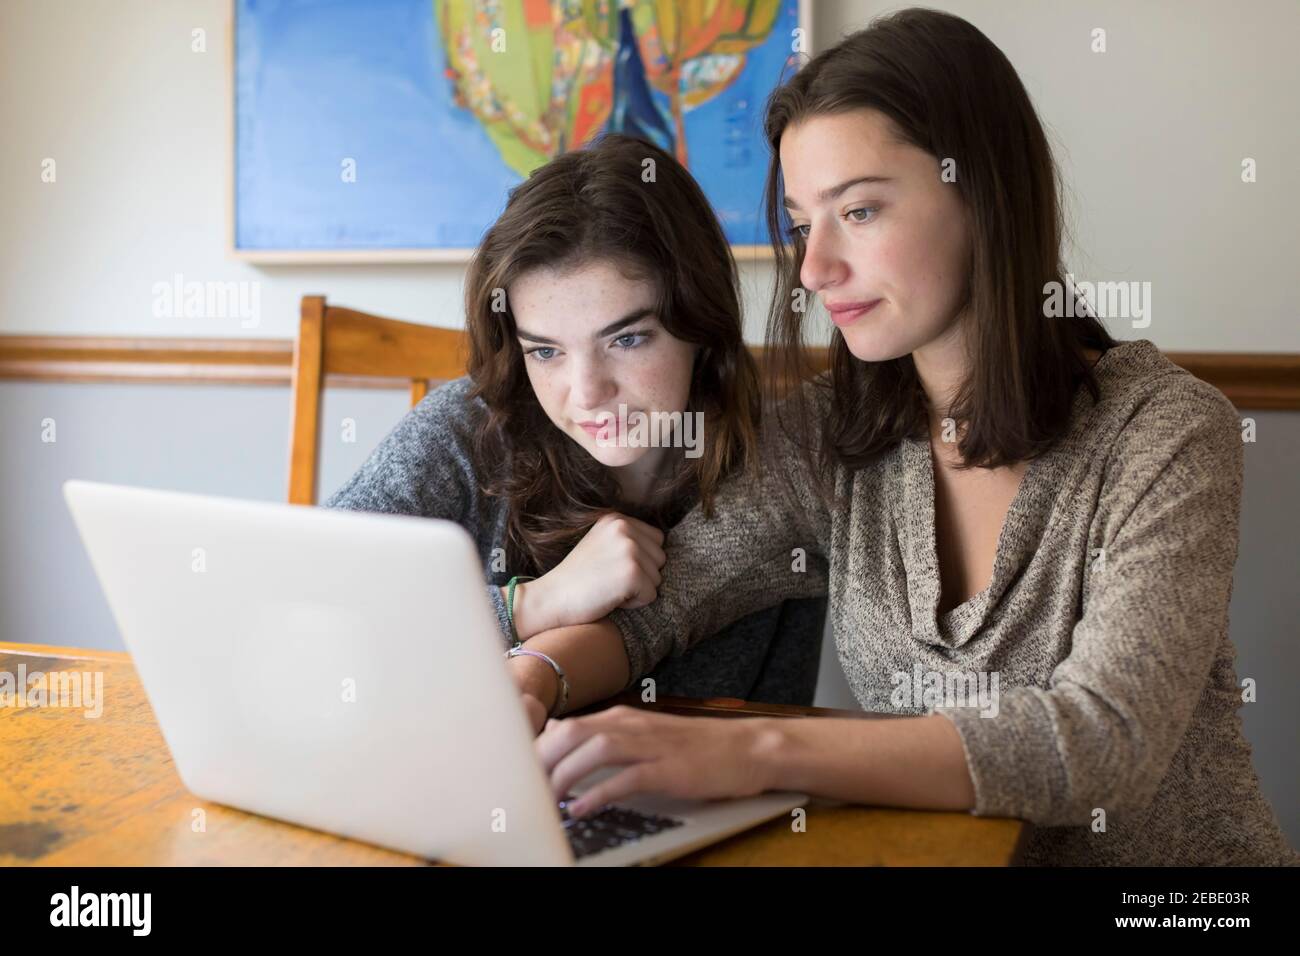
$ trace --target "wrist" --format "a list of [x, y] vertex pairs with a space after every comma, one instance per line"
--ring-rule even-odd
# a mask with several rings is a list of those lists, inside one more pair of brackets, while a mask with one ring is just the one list
[[789, 757], [794, 742], [789, 731], [792, 720], [785, 718], [752, 718], [742, 722], [749, 725], [749, 735], [746, 747], [759, 784], [762, 790], [784, 790], [799, 789], [792, 780], [793, 761]]
[[512, 613], [517, 639], [522, 642], [539, 633], [557, 626], [551, 619], [547, 589], [543, 578], [516, 583]]
[[507, 659], [510, 671], [520, 693], [532, 696], [542, 703], [549, 714], [559, 694], [559, 681], [555, 670], [543, 660], [527, 655], [520, 655]]

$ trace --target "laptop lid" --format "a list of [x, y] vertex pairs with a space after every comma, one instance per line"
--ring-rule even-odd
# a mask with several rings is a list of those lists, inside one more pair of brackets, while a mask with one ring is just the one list
[[64, 483], [65, 498], [186, 788], [202, 798], [417, 855], [468, 864], [550, 865], [573, 862], [553, 795], [533, 750], [533, 736], [503, 656], [504, 649], [473, 542], [459, 525], [441, 520], [258, 502], [72, 480]]

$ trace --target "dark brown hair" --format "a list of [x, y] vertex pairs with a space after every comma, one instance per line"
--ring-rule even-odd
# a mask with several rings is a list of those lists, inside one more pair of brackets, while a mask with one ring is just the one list
[[[511, 191], [504, 212], [488, 230], [469, 264], [465, 287], [466, 322], [470, 343], [471, 397], [483, 398], [490, 413], [474, 444], [485, 493], [503, 498], [508, 506], [506, 553], [512, 572], [541, 574], [560, 561], [602, 513], [618, 509], [666, 529], [697, 499], [710, 514], [715, 490], [728, 475], [744, 467], [754, 454], [760, 402], [757, 368], [743, 340], [741, 302], [736, 268], [730, 249], [710, 204], [693, 178], [672, 156], [652, 144], [620, 134], [606, 133], [588, 146], [556, 157]], [[703, 412], [704, 448], [699, 458], [683, 458], [672, 480], [642, 509], [619, 503], [617, 483], [608, 470], [548, 420], [529, 383], [508, 294], [511, 284], [530, 270], [545, 267], [564, 272], [594, 262], [612, 262], [627, 278], [651, 281], [657, 289], [656, 316], [670, 335], [698, 346], [686, 412]]]
[[[803, 313], [793, 308], [805, 251], [802, 237], [795, 232], [791, 248], [784, 244], [792, 223], [784, 209], [779, 153], [782, 135], [790, 126], [813, 117], [871, 108], [888, 117], [899, 140], [956, 163], [956, 183], [973, 237], [967, 290], [973, 362], [949, 412], [961, 427], [958, 449], [964, 466], [995, 467], [1032, 459], [1046, 451], [1065, 429], [1078, 385], [1084, 384], [1096, 400], [1098, 387], [1082, 349], [1106, 349], [1116, 344], [1095, 316], [1055, 320], [1044, 315], [1044, 284], [1064, 281], [1060, 256], [1063, 228], [1056, 168], [1044, 130], [1013, 65], [981, 31], [960, 17], [914, 7], [878, 19], [814, 58], [769, 96], [764, 127], [772, 155], [764, 197], [776, 262], [776, 287], [768, 322], [767, 345], [773, 357], [766, 393], [774, 399], [781, 383], [802, 381], [814, 372], [803, 341]], [[830, 412], [822, 423], [811, 423], [821, 441], [815, 464], [824, 481], [833, 465], [858, 469], [909, 436], [928, 436], [926, 401], [911, 355], [874, 363], [857, 360], [837, 332], [830, 349], [829, 374], [818, 386], [829, 389]], [[782, 424], [792, 436], [811, 435], [803, 393], [796, 391], [791, 404], [796, 425]]]

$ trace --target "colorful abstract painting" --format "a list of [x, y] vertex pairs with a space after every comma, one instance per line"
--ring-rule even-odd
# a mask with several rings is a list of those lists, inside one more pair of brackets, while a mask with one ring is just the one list
[[701, 183], [734, 246], [766, 245], [761, 198], [768, 157], [761, 135], [762, 107], [771, 89], [806, 59], [810, 42], [808, 14], [797, 0], [246, 0], [235, 0], [233, 248], [252, 259], [261, 251], [309, 262], [315, 253], [428, 251], [428, 259], [467, 255], [503, 207], [510, 188], [557, 154], [579, 148], [606, 129], [652, 141], [677, 157]]

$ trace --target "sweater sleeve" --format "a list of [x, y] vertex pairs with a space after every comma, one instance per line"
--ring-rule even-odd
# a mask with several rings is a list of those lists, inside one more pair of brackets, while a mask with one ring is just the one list
[[[621, 632], [629, 662], [629, 689], [668, 655], [681, 655], [692, 645], [749, 614], [788, 599], [821, 596], [827, 594], [830, 517], [828, 508], [814, 492], [800, 452], [770, 420], [763, 429], [759, 466], [726, 482], [716, 495], [713, 517], [706, 519], [698, 505], [668, 533], [665, 545], [667, 559], [655, 602], [637, 609], [615, 609], [609, 616]], [[810, 395], [810, 408], [817, 408], [816, 399]]]
[[1098, 807], [1116, 818], [1149, 805], [1189, 727], [1194, 709], [1205, 692], [1214, 657], [1227, 632], [1228, 607], [1237, 552], [1244, 459], [1238, 414], [1225, 397], [1207, 384], [1182, 376], [1156, 390], [1132, 414], [1112, 442], [1090, 534], [1089, 555], [1078, 555], [1087, 576], [1081, 616], [1073, 628], [1071, 651], [1052, 671], [1048, 688], [1020, 687], [1002, 691], [995, 716], [982, 716], [975, 708], [934, 707], [954, 722], [961, 738], [976, 795], [975, 814], [1022, 818], [1041, 825], [1088, 825]]
[[[478, 491], [471, 451], [473, 434], [482, 411], [467, 397], [468, 381], [460, 378], [431, 391], [397, 423], [356, 472], [324, 503], [323, 507], [441, 519], [456, 522], [470, 534], [482, 551], [484, 534], [490, 531], [481, 527], [477, 504]], [[508, 644], [509, 624], [499, 587], [488, 585], [485, 591], [497, 618], [503, 641]]]

